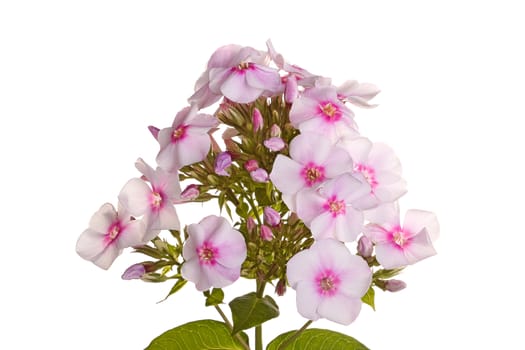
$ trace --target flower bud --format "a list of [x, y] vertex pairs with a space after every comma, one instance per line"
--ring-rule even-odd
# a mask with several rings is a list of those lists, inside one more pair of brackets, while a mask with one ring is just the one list
[[230, 174], [225, 170], [231, 165], [232, 161], [232, 160], [231, 156], [229, 152], [222, 152], [217, 155], [214, 165], [215, 169], [215, 173], [218, 175], [225, 176], [230, 176]]
[[358, 254], [364, 258], [367, 258], [371, 256], [373, 251], [373, 244], [371, 240], [366, 236], [363, 236], [359, 239], [357, 247]]
[[246, 220], [246, 225], [248, 233], [252, 233], [255, 228], [256, 224], [253, 217], [249, 216], [248, 216]]
[[260, 112], [257, 108], [254, 108], [252, 115], [252, 117], [253, 131], [256, 132], [260, 130], [262, 128], [263, 124], [263, 120], [262, 116]]
[[192, 184], [188, 186], [187, 186], [181, 194], [181, 199], [185, 200], [186, 201], [190, 201], [195, 199], [200, 195], [200, 191], [198, 186], [196, 184]]
[[251, 172], [258, 169], [259, 168], [259, 164], [258, 164], [257, 160], [253, 159], [250, 159], [244, 163], [244, 168], [249, 172]]
[[287, 77], [285, 88], [285, 101], [288, 103], [293, 103], [297, 97], [298, 95], [298, 87], [297, 80], [295, 76], [296, 75], [291, 75]]
[[397, 292], [406, 288], [407, 285], [406, 284], [404, 281], [393, 279], [389, 280], [388, 279], [385, 283], [385, 290], [388, 291], [393, 292]]
[[124, 280], [128, 280], [139, 279], [146, 273], [146, 269], [142, 263], [138, 263], [132, 265], [125, 270], [121, 277]]
[[269, 227], [265, 225], [261, 225], [260, 230], [260, 235], [263, 240], [270, 241], [274, 238], [273, 233], [270, 227]]
[[253, 181], [260, 183], [264, 183], [268, 181], [269, 177], [267, 172], [266, 170], [262, 168], [259, 168], [255, 170], [250, 172], [250, 175]]
[[281, 135], [281, 131], [280, 127], [276, 124], [273, 124], [270, 129], [270, 136], [273, 137], [280, 137]]
[[264, 221], [267, 224], [273, 227], [279, 225], [279, 224], [281, 220], [280, 214], [274, 209], [270, 207], [265, 207], [263, 211]]
[[278, 151], [282, 150], [285, 146], [286, 145], [284, 141], [279, 137], [270, 137], [272, 138], [266, 140], [263, 142], [265, 147], [272, 151]]
[[276, 287], [275, 288], [275, 293], [280, 296], [282, 296], [285, 294], [286, 290], [286, 283], [285, 279], [280, 279], [277, 283]]

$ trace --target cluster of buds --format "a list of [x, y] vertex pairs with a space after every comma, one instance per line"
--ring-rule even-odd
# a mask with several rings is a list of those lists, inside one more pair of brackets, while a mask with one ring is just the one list
[[[234, 45], [221, 46], [212, 56], [188, 100], [189, 104], [178, 113], [170, 126], [163, 128], [150, 126], [149, 130], [159, 144], [155, 169], [139, 158], [136, 166], [141, 175], [128, 181], [118, 195], [118, 211], [108, 202], [95, 213], [88, 228], [80, 237], [77, 244], [77, 254], [106, 270], [125, 248], [130, 247], [154, 259], [133, 265], [123, 274], [123, 278], [157, 282], [175, 278], [174, 292], [190, 280], [200, 292], [226, 287], [241, 277], [257, 280], [257, 285], [274, 284], [277, 295], [284, 294], [288, 285], [296, 291], [298, 312], [309, 320], [324, 318], [343, 324], [350, 324], [358, 316], [363, 302], [372, 304], [373, 287], [393, 292], [406, 288], [404, 282], [392, 279], [405, 267], [435, 254], [433, 243], [440, 231], [435, 215], [423, 210], [408, 210], [401, 226], [398, 200], [407, 192], [399, 160], [388, 146], [370, 141], [358, 131], [352, 106], [368, 108], [376, 106], [368, 102], [380, 92], [374, 85], [352, 80], [335, 86], [331, 80], [289, 63], [268, 42], [266, 51]], [[216, 200], [220, 211], [229, 217], [207, 216], [197, 223], [181, 223], [175, 208], [183, 203]], [[158, 238], [160, 231], [170, 231], [176, 242]], [[214, 114], [201, 113], [203, 109], [221, 101]], [[222, 129], [222, 147], [213, 136]], [[352, 254], [348, 245], [357, 242], [357, 254]]]

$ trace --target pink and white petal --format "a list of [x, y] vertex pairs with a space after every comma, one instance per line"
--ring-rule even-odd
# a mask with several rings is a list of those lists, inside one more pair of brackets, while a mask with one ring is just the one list
[[158, 133], [158, 137], [157, 139], [160, 145], [161, 151], [166, 147], [171, 144], [172, 134], [174, 129], [171, 127], [167, 127], [169, 128], [164, 128], [159, 131]]
[[328, 155], [325, 159], [324, 164], [326, 172], [326, 177], [333, 178], [347, 172], [350, 173], [353, 169], [353, 163], [351, 158], [349, 154], [344, 150], [338, 147], [332, 147]]
[[214, 235], [213, 245], [218, 249], [219, 253], [216, 259], [218, 263], [229, 268], [236, 268], [241, 266], [245, 259], [247, 252], [246, 243], [243, 236], [237, 231], [230, 228], [230, 231], [225, 235]]
[[136, 162], [135, 161], [135, 166], [138, 171], [143, 174], [146, 179], [151, 182], [154, 182], [156, 179], [155, 170], [149, 165], [141, 158], [138, 158]]
[[310, 229], [314, 238], [318, 240], [328, 238], [334, 238], [335, 224], [335, 219], [330, 212], [325, 211], [321, 214], [313, 219], [310, 224]]
[[146, 229], [145, 224], [142, 220], [134, 220], [129, 222], [121, 232], [118, 237], [118, 248], [121, 249], [138, 245], [147, 241], [144, 241], [145, 229]]
[[[312, 275], [313, 277], [320, 266], [318, 259], [315, 259], [316, 253], [310, 249], [308, 250], [304, 250], [300, 252], [295, 255], [288, 261], [287, 266], [287, 279], [292, 288], [296, 289], [299, 282], [306, 280], [310, 281]], [[319, 243], [315, 242], [314, 246]]]
[[[198, 237], [200, 244], [207, 240], [211, 239], [217, 230], [221, 232], [224, 230], [231, 230], [231, 227], [227, 221], [222, 217], [217, 216], [213, 215], [210, 215], [205, 217], [197, 224], [190, 225], [189, 227], [192, 227], [192, 231], [190, 232], [188, 227], [188, 232], [190, 235], [195, 235], [195, 237]], [[221, 228], [224, 224], [224, 226], [221, 230]]]
[[230, 44], [218, 48], [212, 55], [208, 61], [207, 68], [216, 67], [229, 67], [233, 66], [239, 63], [235, 61], [238, 55], [242, 48], [240, 45]]
[[386, 203], [365, 212], [365, 217], [370, 223], [385, 226], [385, 224], [391, 227], [400, 225], [399, 212], [399, 206], [398, 202], [393, 202], [389, 203]]
[[410, 264], [414, 264], [416, 262], [432, 256], [437, 254], [432, 244], [432, 241], [427, 231], [424, 229], [412, 238], [409, 243], [405, 247], [405, 254]]
[[[188, 165], [201, 161], [205, 158], [208, 153], [210, 149], [211, 143], [209, 135], [205, 134], [192, 134], [183, 139], [178, 143], [178, 147], [174, 148], [173, 154], [175, 158], [175, 166], [177, 169], [182, 167]], [[191, 126], [187, 129], [189, 134], [190, 132]], [[166, 170], [170, 171], [169, 169]]]
[[352, 255], [345, 244], [335, 239], [324, 239], [316, 241], [310, 249], [312, 253], [312, 260], [319, 261], [318, 265], [323, 269], [329, 269], [339, 273], [344, 268], [346, 268], [347, 262], [351, 261]]
[[376, 244], [376, 257], [379, 263], [386, 269], [391, 269], [406, 266], [410, 264], [409, 260], [407, 258], [404, 253], [404, 250], [396, 246], [393, 243], [387, 242], [386, 243]]
[[249, 103], [255, 101], [264, 91], [264, 89], [253, 87], [247, 84], [246, 79], [246, 73], [234, 71], [227, 77], [221, 86], [220, 90], [224, 96], [231, 100], [235, 102], [242, 103]]
[[370, 193], [353, 201], [352, 202], [352, 206], [357, 209], [364, 211], [368, 211], [377, 208], [380, 204], [385, 203], [391, 201], [385, 201], [381, 202], [378, 197], [374, 193], [370, 192]]
[[172, 143], [170, 142], [164, 147], [160, 150], [156, 158], [156, 161], [159, 167], [160, 167], [166, 171], [170, 172], [174, 172], [178, 170], [181, 166], [178, 166], [177, 151], [179, 144]]
[[232, 284], [234, 282], [240, 277], [240, 265], [234, 268], [225, 267], [220, 264], [213, 265], [209, 265], [203, 266], [204, 273], [206, 273], [210, 282], [212, 286], [218, 288], [222, 288]]
[[101, 233], [106, 234], [111, 225], [116, 221], [117, 217], [117, 213], [113, 205], [109, 203], [105, 203], [100, 207], [98, 211], [93, 214], [91, 218], [89, 223], [89, 227], [93, 230]]
[[231, 68], [230, 67], [226, 68], [222, 67], [220, 68], [211, 68], [209, 71], [209, 88], [212, 92], [217, 94], [222, 95], [221, 91], [221, 87], [226, 79], [230, 76], [231, 72]]
[[171, 204], [166, 204], [158, 213], [158, 223], [157, 228], [161, 230], [180, 230], [180, 223], [175, 207]]
[[419, 210], [412, 209], [407, 211], [404, 219], [403, 228], [413, 234], [417, 234], [424, 229], [426, 229], [430, 237], [434, 242], [439, 236], [439, 223], [435, 214], [427, 211]]
[[311, 118], [300, 123], [297, 127], [302, 133], [313, 133], [318, 135], [317, 138], [319, 139], [323, 138], [327, 139], [332, 143], [336, 141], [339, 137], [338, 133], [336, 129], [337, 127], [336, 123], [326, 122], [323, 117], [317, 116]]
[[[196, 284], [201, 280], [202, 271], [201, 268], [198, 257], [196, 255], [194, 258], [190, 259], [186, 259], [186, 260], [182, 266], [181, 270], [181, 274], [183, 278]], [[206, 290], [210, 287], [202, 289], [202, 290]]]
[[407, 191], [407, 185], [405, 180], [399, 177], [398, 177], [397, 181], [395, 181], [387, 185], [382, 185], [381, 183], [374, 189], [374, 193], [380, 201], [384, 203], [389, 202], [393, 202], [397, 200], [404, 195]]
[[363, 224], [364, 222], [363, 213], [354, 209], [348, 206], [344, 215], [337, 216], [335, 222], [334, 237], [339, 240], [345, 242], [350, 242], [355, 241], [357, 237], [363, 230]]
[[381, 226], [377, 224], [369, 224], [363, 227], [363, 233], [371, 240], [376, 244], [385, 244], [390, 241], [389, 240], [389, 235], [387, 231]]
[[310, 162], [314, 162], [318, 165], [324, 163], [326, 159], [329, 155], [333, 145], [327, 140], [320, 138], [318, 134], [305, 132], [295, 137], [290, 143], [290, 157], [297, 162], [304, 165]]
[[319, 305], [322, 300], [321, 296], [318, 292], [315, 286], [313, 281], [309, 280], [305, 280], [298, 283], [296, 287], [296, 301], [297, 309], [300, 315], [310, 320], [315, 320], [319, 319], [319, 315], [317, 311]]
[[308, 226], [312, 220], [323, 212], [323, 206], [326, 202], [326, 198], [323, 198], [316, 190], [308, 188], [309, 189], [304, 189], [298, 192], [296, 196], [297, 214], [305, 223]]
[[188, 118], [187, 123], [188, 125], [203, 134], [208, 132], [208, 130], [215, 127], [219, 125], [219, 120], [214, 116], [207, 114], [196, 114]]
[[111, 244], [107, 245], [103, 252], [98, 255], [93, 261], [94, 264], [101, 268], [106, 270], [111, 266], [114, 261], [122, 252], [122, 250], [119, 250], [116, 244]]
[[364, 259], [359, 256], [351, 255], [347, 262], [342, 269], [339, 275], [341, 281], [338, 290], [338, 292], [352, 298], [360, 299], [368, 290], [372, 282], [372, 271]]
[[106, 234], [90, 229], [86, 229], [79, 237], [77, 241], [76, 247], [76, 251], [78, 255], [87, 260], [93, 260], [97, 256], [102, 253], [106, 246], [105, 239]]
[[283, 201], [289, 209], [289, 210], [293, 212], [297, 212], [296, 195], [297, 194], [288, 194], [282, 193], [282, 197], [281, 197]]
[[356, 319], [360, 312], [362, 303], [359, 298], [350, 298], [341, 294], [337, 294], [330, 297], [323, 298], [318, 307], [318, 316], [343, 325], [348, 325]]
[[264, 90], [271, 91], [278, 91], [281, 87], [281, 79], [278, 72], [273, 68], [260, 65], [255, 65], [254, 69], [246, 71], [246, 83], [252, 87]]
[[301, 175], [302, 167], [300, 164], [285, 156], [278, 154], [274, 162], [272, 171], [270, 174], [270, 178], [274, 185], [284, 194], [295, 194], [302, 188], [305, 186], [305, 181]]
[[388, 145], [381, 143], [374, 143], [372, 148], [368, 156], [368, 164], [378, 171], [382, 170], [386, 170], [400, 174], [402, 169], [401, 168], [401, 164], [399, 160], [392, 149]]
[[338, 141], [337, 145], [347, 151], [350, 155], [354, 163], [359, 164], [365, 164], [367, 161], [368, 155], [372, 148], [372, 142], [368, 138], [364, 137], [358, 137], [346, 136]]
[[150, 204], [151, 189], [144, 181], [138, 178], [133, 178], [126, 183], [122, 189], [118, 197], [121, 204], [131, 215], [136, 216], [140, 216], [145, 214], [149, 208]]
[[289, 115], [290, 121], [293, 126], [297, 128], [300, 124], [316, 116], [318, 109], [319, 102], [313, 99], [304, 96], [300, 96], [300, 97], [296, 99], [291, 108]]

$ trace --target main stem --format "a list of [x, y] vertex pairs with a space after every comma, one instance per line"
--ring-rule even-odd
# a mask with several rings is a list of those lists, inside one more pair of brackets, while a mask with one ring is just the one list
[[[229, 330], [232, 331], [233, 329], [233, 327], [227, 317], [222, 310], [218, 305], [215, 305], [215, 308], [218, 312], [224, 321]], [[240, 335], [238, 332], [235, 336], [235, 337], [243, 347], [246, 350], [250, 350], [250, 348], [249, 346]]]
[[[262, 328], [262, 325], [259, 325], [255, 327], [255, 350], [263, 350]], [[256, 295], [258, 298], [262, 298], [264, 294], [264, 290], [266, 282], [262, 281], [256, 280]]]

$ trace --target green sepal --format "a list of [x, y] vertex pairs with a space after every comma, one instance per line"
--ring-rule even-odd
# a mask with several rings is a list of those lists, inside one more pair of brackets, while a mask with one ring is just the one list
[[224, 297], [224, 293], [222, 289], [218, 288], [213, 288], [210, 294], [209, 290], [203, 294], [207, 297], [206, 298], [205, 306], [213, 306], [218, 305], [223, 303]]
[[375, 291], [371, 285], [370, 287], [364, 296], [361, 298], [362, 302], [372, 307], [372, 308], [375, 312]]

